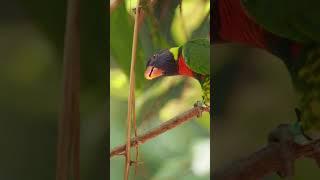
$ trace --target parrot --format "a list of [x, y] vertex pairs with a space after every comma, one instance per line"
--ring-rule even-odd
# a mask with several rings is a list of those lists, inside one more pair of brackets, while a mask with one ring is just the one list
[[[276, 56], [283, 61], [289, 72], [292, 83], [299, 97], [299, 101], [297, 106], [294, 111], [297, 117], [297, 121], [290, 125], [296, 141], [300, 144], [305, 144], [316, 138], [319, 138], [320, 124], [320, 19], [320, 1], [316, 0], [307, 0], [305, 1], [291, 0], [213, 0], [213, 22], [211, 28], [212, 34], [211, 38], [212, 44], [219, 44], [234, 43], [246, 45], [255, 48], [262, 49]], [[304, 137], [302, 141], [300, 137]]]
[[152, 55], [148, 60], [146, 65], [146, 69], [144, 75], [147, 80], [151, 80], [159, 77], [166, 76], [173, 76], [180, 75], [197, 79], [201, 86], [203, 94], [202, 101], [199, 101], [195, 104], [199, 105], [210, 106], [210, 46], [209, 39], [203, 38], [199, 38], [197, 39], [193, 39], [188, 41], [183, 45], [162, 50]]

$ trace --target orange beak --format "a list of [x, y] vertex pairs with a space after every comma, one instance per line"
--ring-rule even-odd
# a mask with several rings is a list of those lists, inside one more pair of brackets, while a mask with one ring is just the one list
[[159, 77], [163, 75], [163, 70], [160, 69], [152, 66], [151, 66], [147, 67], [147, 68], [144, 74], [144, 75], [146, 79], [151, 80], [155, 78]]

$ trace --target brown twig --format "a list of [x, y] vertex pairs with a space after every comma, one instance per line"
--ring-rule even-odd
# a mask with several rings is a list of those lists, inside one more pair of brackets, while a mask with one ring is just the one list
[[56, 180], [67, 180], [69, 179], [80, 180], [80, 149], [80, 135], [79, 131], [80, 127], [79, 99], [80, 89], [80, 34], [79, 30], [80, 12], [80, 7], [79, 0], [69, 0], [67, 6], [67, 13], [65, 37], [64, 48], [64, 70], [63, 93], [63, 104], [58, 126], [57, 160], [56, 171]]
[[[138, 132], [136, 118], [136, 112], [134, 109], [133, 114], [133, 121], [134, 135], [135, 139], [138, 135]], [[136, 161], [135, 166], [135, 176], [137, 173], [137, 168], [138, 168], [137, 164], [139, 157], [139, 146], [137, 146], [139, 145], [135, 146], [135, 163]], [[135, 93], [133, 90], [133, 103], [135, 103]], [[134, 108], [135, 110], [135, 104], [132, 104], [132, 105]]]
[[[205, 112], [209, 112], [211, 108], [207, 107], [195, 107], [175, 117], [160, 125], [160, 126], [150, 130], [142, 135], [139, 136], [131, 139], [130, 144], [132, 146], [134, 146], [138, 144], [142, 144], [176, 127], [190, 120], [194, 117], [200, 114], [205, 111]], [[110, 158], [111, 158], [117, 155], [123, 155], [126, 149], [126, 144], [116, 147], [110, 151]]]
[[[221, 169], [216, 170], [213, 175], [213, 179], [218, 180], [256, 180], [261, 178], [270, 173], [275, 172], [282, 172], [284, 163], [283, 161], [281, 144], [277, 143], [272, 143], [267, 146], [245, 158], [237, 161]], [[304, 157], [310, 157], [319, 162], [319, 149], [320, 139], [319, 139], [311, 142], [311, 143], [304, 145], [299, 145], [294, 143], [290, 145], [290, 150], [293, 156], [288, 160], [293, 162], [299, 158]]]
[[124, 180], [128, 180], [130, 169], [131, 162], [130, 149], [131, 143], [130, 145], [131, 135], [131, 121], [136, 119], [135, 118], [135, 92], [134, 94], [135, 88], [135, 70], [136, 58], [136, 54], [138, 43], [139, 22], [139, 18], [140, 10], [139, 6], [140, 2], [141, 1], [137, 0], [137, 5], [135, 17], [134, 30], [133, 34], [132, 53], [131, 59], [130, 76], [130, 82], [128, 102], [127, 124], [127, 138], [126, 136], [127, 141], [126, 150], [125, 152], [126, 156], [124, 174]]

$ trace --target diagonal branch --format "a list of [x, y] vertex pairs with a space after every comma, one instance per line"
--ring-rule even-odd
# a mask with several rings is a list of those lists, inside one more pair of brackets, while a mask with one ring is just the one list
[[[254, 180], [259, 179], [263, 177], [268, 174], [275, 172], [281, 172], [283, 169], [283, 163], [284, 165], [282, 154], [282, 148], [280, 143], [272, 143], [247, 157], [234, 162], [231, 164], [221, 169], [216, 170], [213, 175], [213, 179], [218, 180]], [[289, 160], [293, 162], [299, 158], [304, 157], [309, 157], [315, 159], [320, 167], [320, 159], [319, 152], [320, 138], [305, 145], [290, 144], [290, 150], [293, 156]]]
[[[209, 112], [211, 108], [207, 107], [203, 107], [197, 106], [171, 119], [157, 127], [152, 129], [145, 133], [135, 138], [131, 138], [131, 147], [136, 145], [138, 144], [142, 144], [166, 132], [186, 122], [199, 115], [203, 112]], [[124, 155], [126, 147], [125, 143], [124, 145], [122, 145], [118, 146], [111, 150], [110, 154], [110, 158], [111, 158], [117, 155]]]

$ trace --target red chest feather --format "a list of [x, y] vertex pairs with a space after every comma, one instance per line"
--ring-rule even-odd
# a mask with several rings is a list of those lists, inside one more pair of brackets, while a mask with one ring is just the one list
[[218, 9], [220, 21], [220, 27], [219, 36], [222, 41], [235, 42], [248, 44], [257, 47], [262, 48], [266, 48], [265, 31], [251, 19], [248, 16], [242, 6], [240, 0], [220, 0], [218, 5]]
[[194, 76], [193, 72], [186, 64], [184, 58], [180, 55], [178, 59], [178, 73], [181, 75], [189, 76], [193, 77]]

